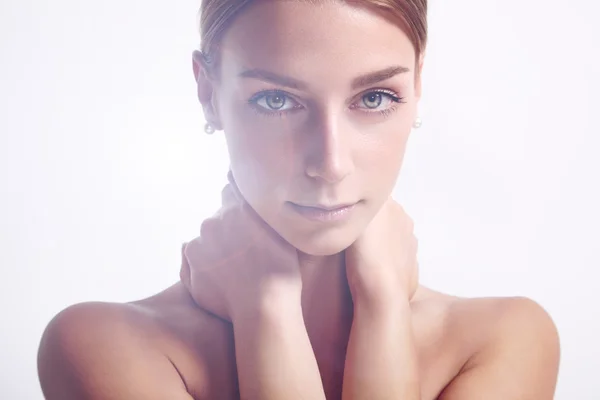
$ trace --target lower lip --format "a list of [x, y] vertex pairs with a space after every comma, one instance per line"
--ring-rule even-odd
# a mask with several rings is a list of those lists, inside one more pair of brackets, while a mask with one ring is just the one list
[[325, 222], [336, 222], [345, 220], [349, 217], [356, 204], [347, 206], [340, 208], [331, 210], [327, 210], [313, 207], [307, 207], [298, 205], [293, 203], [289, 203], [294, 210], [299, 214], [304, 217], [312, 221]]

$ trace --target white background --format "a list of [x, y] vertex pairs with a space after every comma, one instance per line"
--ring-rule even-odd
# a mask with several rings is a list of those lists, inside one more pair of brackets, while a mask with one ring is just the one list
[[[152, 295], [178, 278], [180, 243], [195, 236], [202, 219], [216, 209], [228, 162], [223, 137], [202, 135], [202, 113], [196, 101], [190, 54], [198, 42], [195, 21], [198, 1], [137, 0], [74, 1], [2, 0], [0, 10], [0, 399], [41, 399], [36, 373], [36, 353], [41, 333], [53, 315], [70, 304], [89, 300], [126, 301]], [[413, 134], [397, 191], [397, 197], [417, 221], [423, 282], [434, 288], [464, 296], [527, 295], [544, 305], [558, 324], [562, 342], [562, 363], [556, 399], [600, 399], [600, 337], [598, 281], [600, 264], [600, 152], [599, 3], [591, 0], [430, 0], [430, 35], [422, 106], [423, 128]]]

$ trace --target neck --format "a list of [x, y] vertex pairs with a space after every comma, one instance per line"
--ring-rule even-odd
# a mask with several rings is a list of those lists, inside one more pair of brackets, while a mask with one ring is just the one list
[[311, 320], [318, 320], [326, 326], [333, 322], [338, 318], [344, 318], [352, 308], [351, 296], [346, 277], [344, 257], [343, 252], [330, 256], [311, 256], [303, 254], [299, 255], [302, 279], [302, 304], [305, 317]]
[[303, 284], [302, 291], [302, 306], [306, 328], [314, 351], [327, 393], [341, 393], [345, 355], [352, 321], [353, 309], [351, 294], [347, 282], [343, 252], [335, 255], [322, 257], [303, 255], [299, 257]]
[[344, 253], [342, 252], [333, 255], [325, 256], [318, 256], [310, 255], [305, 253], [299, 252], [299, 261], [303, 276], [311, 276], [314, 274], [318, 274], [322, 273], [327, 269], [331, 269], [333, 268], [338, 269], [344, 267]]
[[336, 254], [328, 256], [314, 256], [303, 253], [299, 253], [299, 260], [303, 286], [303, 297], [307, 296], [313, 300], [319, 302], [328, 301], [330, 296], [327, 294], [341, 294], [347, 285], [345, 270], [345, 264], [344, 253], [341, 252]]

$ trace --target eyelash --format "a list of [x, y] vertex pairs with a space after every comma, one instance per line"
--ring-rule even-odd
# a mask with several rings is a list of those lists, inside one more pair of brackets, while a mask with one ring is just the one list
[[[292, 97], [282, 90], [266, 90], [257, 93], [248, 100], [248, 102], [254, 112], [262, 116], [275, 117], [273, 116], [284, 117], [287, 113], [298, 111], [300, 108], [293, 108], [289, 110], [280, 111], [276, 110], [269, 111], [256, 103], [267, 96], [272, 96], [274, 95], [281, 96], [286, 99], [290, 99]], [[366, 95], [377, 93], [385, 96], [390, 100], [398, 104], [402, 104], [405, 103], [404, 98], [399, 96], [393, 91], [386, 89], [376, 89], [363, 93], [360, 97], [360, 102]], [[397, 110], [397, 106], [393, 106], [383, 110], [369, 111], [361, 111], [368, 114], [377, 113], [385, 117], [390, 115]], [[356, 109], [358, 107], [351, 107], [352, 109]]]

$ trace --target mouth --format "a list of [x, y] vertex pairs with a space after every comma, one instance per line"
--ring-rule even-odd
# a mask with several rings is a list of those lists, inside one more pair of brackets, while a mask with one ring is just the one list
[[337, 222], [345, 220], [350, 217], [358, 202], [334, 205], [312, 204], [299, 204], [291, 202], [288, 202], [289, 206], [299, 215], [309, 220], [319, 222]]

